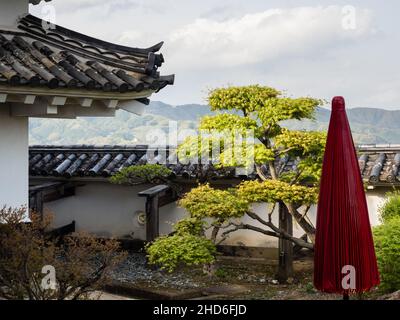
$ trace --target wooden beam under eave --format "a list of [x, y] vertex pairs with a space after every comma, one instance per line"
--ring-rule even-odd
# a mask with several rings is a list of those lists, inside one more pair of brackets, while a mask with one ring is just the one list
[[35, 103], [36, 99], [36, 95], [29, 95], [31, 94], [25, 95], [5, 94], [0, 94], [0, 96], [3, 96], [3, 100], [5, 99], [5, 101], [2, 101], [1, 97], [0, 100], [0, 102], [18, 103], [27, 104], [31, 105]]
[[87, 107], [87, 108], [92, 106], [94, 100], [91, 98], [72, 98], [68, 97], [66, 102], [65, 105], [68, 106], [73, 105], [81, 107]]
[[83, 107], [91, 107], [93, 103], [93, 99], [89, 98], [81, 98], [77, 99], [80, 106]]
[[0, 84], [0, 92], [7, 94], [15, 94], [43, 96], [54, 97], [54, 96], [74, 98], [86, 98], [108, 100], [116, 99], [119, 100], [131, 100], [150, 97], [154, 92], [154, 90], [144, 90], [140, 92], [131, 91], [123, 93], [117, 92], [109, 92], [98, 90], [77, 89], [65, 88], [59, 88], [50, 90], [45, 87], [14, 86]]
[[108, 108], [110, 109], [114, 109], [118, 106], [119, 100], [115, 100], [113, 99], [111, 100], [102, 100], [103, 104]]
[[55, 97], [42, 97], [48, 102], [50, 106], [63, 106], [65, 105], [67, 101], [67, 97], [53, 96]]
[[21, 117], [55, 118], [66, 119], [74, 119], [77, 117], [114, 117], [115, 115], [116, 109], [105, 108], [104, 104], [99, 101], [94, 101], [90, 108], [86, 107], [82, 107], [77, 104], [73, 105], [55, 106], [51, 106], [45, 103], [42, 99], [38, 99], [38, 101], [33, 105], [25, 105], [21, 103], [17, 104], [12, 104], [10, 108], [12, 116]]
[[45, 117], [49, 115], [54, 116], [54, 115], [58, 115], [58, 107], [56, 106], [50, 106], [45, 104], [41, 104], [27, 105], [20, 103], [16, 104], [13, 104], [10, 109], [11, 109], [11, 115], [17, 117]]
[[145, 111], [146, 105], [138, 101], [134, 100], [132, 101], [120, 101], [119, 105], [118, 103], [118, 108], [121, 109], [125, 110], [125, 111], [139, 115], [143, 115]]
[[24, 99], [24, 104], [34, 104], [35, 100], [36, 100], [36, 96], [34, 95], [26, 95]]
[[0, 103], [6, 103], [7, 101], [7, 96], [9, 95], [2, 93], [0, 95]]
[[91, 107], [90, 108], [84, 107], [76, 106], [74, 110], [77, 117], [114, 117], [116, 109], [110, 108], [105, 108], [104, 104], [102, 102], [98, 101], [94, 101]]
[[46, 114], [49, 115], [54, 115], [58, 114], [58, 107], [56, 106], [47, 106], [46, 110]]

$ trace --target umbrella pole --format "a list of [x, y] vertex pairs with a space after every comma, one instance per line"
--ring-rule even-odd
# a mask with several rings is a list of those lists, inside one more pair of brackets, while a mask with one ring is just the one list
[[344, 293], [343, 296], [343, 300], [351, 300], [349, 298], [349, 294], [348, 293]]

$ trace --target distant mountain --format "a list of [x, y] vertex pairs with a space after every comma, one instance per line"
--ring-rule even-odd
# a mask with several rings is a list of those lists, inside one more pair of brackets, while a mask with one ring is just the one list
[[[144, 115], [139, 116], [118, 110], [115, 118], [80, 118], [73, 120], [49, 119], [30, 119], [30, 144], [53, 144], [57, 145], [66, 144], [146, 144], [146, 137], [152, 129], [159, 129], [167, 132], [170, 120], [177, 121], [179, 129], [190, 129], [195, 130], [199, 119], [203, 116], [212, 114], [208, 106], [196, 104], [173, 106], [160, 102], [151, 102]], [[400, 111], [393, 111], [371, 108], [357, 108], [346, 111], [353, 131], [354, 139], [357, 144], [369, 144], [400, 143]], [[317, 112], [315, 121], [308, 120], [302, 121], [287, 121], [284, 125], [293, 129], [314, 130], [327, 130], [330, 114], [329, 110], [321, 108]]]
[[[353, 109], [348, 109], [347, 112], [348, 117], [352, 130], [354, 139], [356, 144], [400, 144], [400, 111], [392, 111], [374, 108], [355, 108]], [[330, 110], [320, 108], [317, 112], [315, 121], [292, 121], [287, 124], [290, 128], [296, 129], [317, 130], [327, 130], [330, 116]]]
[[173, 106], [166, 104], [162, 102], [151, 102], [149, 106], [146, 109], [146, 114], [152, 114], [162, 116], [169, 119], [179, 121], [184, 120], [188, 120], [192, 121], [197, 119], [203, 116], [212, 114], [209, 107], [205, 105], [193, 104], [189, 104], [177, 106]]

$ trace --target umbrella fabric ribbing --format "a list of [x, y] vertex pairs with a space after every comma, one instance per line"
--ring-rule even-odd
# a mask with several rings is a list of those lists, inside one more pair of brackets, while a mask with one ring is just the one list
[[[332, 102], [332, 110], [323, 164], [317, 218], [317, 224], [315, 244], [314, 271], [314, 284], [317, 289], [324, 292], [346, 294], [356, 292], [364, 292], [379, 284], [379, 277], [365, 194], [356, 153], [345, 109], [345, 103], [343, 97], [335, 97]], [[348, 272], [342, 273], [344, 266], [353, 266], [355, 270], [355, 288], [349, 291], [347, 287], [343, 288], [342, 281]]]

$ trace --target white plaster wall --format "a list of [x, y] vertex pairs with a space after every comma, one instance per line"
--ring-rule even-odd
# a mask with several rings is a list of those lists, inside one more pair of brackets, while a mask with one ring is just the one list
[[382, 188], [379, 189], [371, 190], [367, 192], [367, 203], [369, 210], [369, 216], [371, 225], [374, 226], [378, 225], [381, 223], [379, 219], [380, 219], [380, 215], [379, 211], [380, 207], [384, 204], [386, 198], [385, 195], [388, 191], [393, 191], [391, 190], [386, 190]]
[[[55, 218], [54, 223], [56, 227], [62, 226], [70, 223], [75, 219], [77, 231], [83, 231], [88, 232], [105, 237], [119, 237], [139, 239], [145, 240], [145, 226], [139, 224], [137, 217], [137, 211], [145, 211], [145, 198], [137, 196], [138, 192], [145, 190], [151, 186], [137, 186], [131, 187], [115, 185], [105, 182], [90, 182], [84, 186], [76, 188], [76, 195], [45, 204], [45, 210], [52, 213]], [[168, 234], [171, 230], [171, 225], [183, 217], [185, 213], [184, 210], [177, 208], [175, 204], [170, 204], [160, 209], [160, 234]]]
[[[244, 244], [248, 246], [263, 247], [278, 247], [278, 239], [273, 237], [268, 236], [249, 230], [239, 230], [231, 234], [230, 238], [224, 244], [236, 245], [240, 245]], [[385, 190], [375, 190], [373, 191], [368, 191], [367, 196], [367, 202], [371, 227], [380, 224], [379, 217], [379, 208], [383, 203], [385, 199]], [[255, 204], [253, 207], [254, 212], [264, 219], [268, 219], [267, 212], [270, 212], [271, 205], [263, 204]], [[317, 206], [312, 206], [307, 215], [313, 225], [316, 225]], [[298, 237], [301, 237], [305, 232], [293, 219], [293, 234]], [[243, 219], [243, 223], [248, 223], [259, 227], [263, 227], [261, 223], [255, 222], [251, 218], [247, 217]], [[278, 208], [277, 206], [272, 216], [274, 225], [278, 226]], [[299, 208], [300, 212], [304, 212], [304, 208]]]
[[18, 18], [24, 14], [28, 13], [29, 9], [29, 0], [0, 0], [0, 26], [7, 26], [5, 27], [15, 26]]
[[[55, 216], [55, 225], [59, 227], [70, 223], [75, 219], [78, 231], [86, 231], [100, 236], [111, 237], [130, 237], [136, 239], [145, 239], [145, 226], [138, 224], [136, 212], [145, 210], [145, 199], [138, 197], [137, 193], [146, 189], [151, 186], [138, 186], [132, 187], [113, 185], [106, 182], [88, 182], [85, 186], [77, 188], [75, 196], [62, 199], [46, 204], [45, 208], [52, 212]], [[231, 234], [228, 240], [223, 244], [274, 248], [278, 246], [278, 239], [248, 230], [241, 230]], [[168, 234], [172, 229], [172, 224], [183, 218], [186, 214], [184, 210], [172, 203], [160, 209], [160, 234]], [[367, 197], [370, 215], [370, 220], [372, 225], [378, 224], [377, 208], [383, 200], [385, 192], [370, 192]], [[267, 220], [267, 213], [271, 209], [271, 205], [263, 204], [255, 204], [252, 209], [263, 218]], [[293, 226], [294, 235], [300, 237], [305, 233], [300, 226], [294, 221]], [[314, 225], [316, 220], [316, 206], [310, 209], [308, 216]], [[246, 216], [242, 221], [262, 228], [262, 225]], [[273, 217], [273, 222], [278, 226], [278, 207], [276, 207]]]
[[[278, 247], [278, 239], [274, 237], [269, 236], [256, 232], [249, 230], [238, 230], [231, 234], [229, 238], [223, 243], [231, 245], [242, 245], [260, 247]], [[253, 211], [259, 215], [263, 220], [268, 220], [268, 214], [272, 209], [272, 204], [261, 203], [263, 204], [253, 204]], [[301, 227], [293, 219], [293, 234], [298, 237], [301, 237], [305, 233]], [[255, 221], [247, 216], [241, 220], [243, 223], [250, 224], [264, 229], [265, 227], [259, 222]], [[279, 226], [279, 209], [277, 204], [272, 215], [272, 222], [277, 226]], [[316, 208], [312, 207], [309, 211], [307, 216], [309, 217], [311, 222], [315, 225], [316, 215]], [[304, 208], [300, 208], [301, 213], [303, 209]]]
[[23, 205], [28, 206], [28, 161], [28, 118], [24, 117], [10, 117], [9, 106], [6, 104], [0, 104], [0, 207], [19, 207]]

